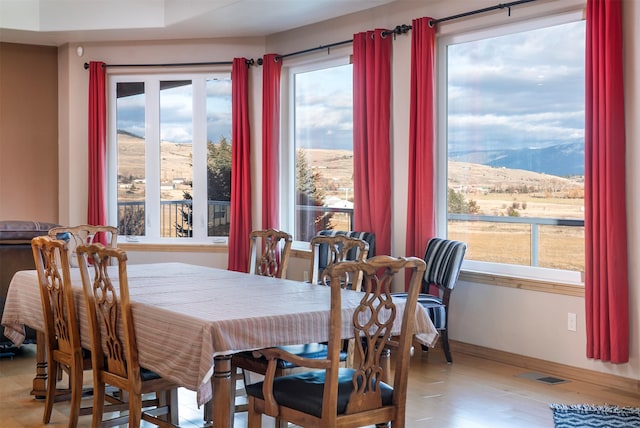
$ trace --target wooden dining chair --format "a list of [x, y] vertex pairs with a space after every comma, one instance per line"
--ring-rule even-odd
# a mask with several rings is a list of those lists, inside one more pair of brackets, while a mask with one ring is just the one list
[[[330, 236], [322, 235], [318, 235], [313, 237], [310, 243], [312, 253], [311, 276], [311, 284], [322, 284], [322, 275], [328, 266], [341, 261], [352, 260], [366, 260], [369, 253], [369, 244], [365, 241], [359, 238], [352, 237], [345, 235], [336, 235]], [[354, 282], [351, 278], [349, 281], [349, 287], [359, 291], [360, 287], [359, 279]]]
[[[311, 240], [312, 254], [312, 284], [323, 284], [319, 266], [327, 266], [346, 259], [350, 256], [355, 257], [359, 260], [365, 260], [368, 253], [368, 244], [363, 240], [342, 235], [334, 236], [316, 236]], [[254, 356], [253, 352], [239, 352], [232, 357], [232, 364], [242, 370], [264, 375], [267, 369], [267, 360], [260, 355]], [[323, 343], [305, 344], [282, 346], [287, 352], [308, 358], [326, 358], [328, 347]], [[276, 369], [276, 376], [284, 375], [296, 368], [295, 364], [283, 360], [278, 362]], [[343, 285], [348, 288], [355, 284], [355, 289], [359, 290], [361, 277], [354, 282], [350, 277]], [[350, 352], [346, 349], [341, 354], [341, 360], [348, 364]], [[244, 376], [247, 382], [248, 376]]]
[[118, 230], [116, 227], [105, 225], [94, 226], [90, 225], [78, 225], [76, 226], [61, 226], [51, 228], [48, 232], [49, 236], [66, 241], [69, 250], [70, 258], [70, 263], [72, 267], [78, 267], [78, 263], [76, 259], [76, 248], [80, 245], [89, 245], [95, 242], [100, 242], [101, 236], [109, 247], [115, 248], [117, 245]]
[[[66, 242], [45, 235], [33, 238], [31, 242], [36, 270], [38, 277], [44, 320], [47, 362], [49, 373], [57, 374], [60, 367], [65, 366], [69, 377], [69, 392], [66, 396], [70, 396], [69, 427], [77, 427], [79, 415], [91, 414], [91, 408], [80, 408], [83, 390], [83, 370], [91, 370], [91, 358], [90, 353], [81, 348], [80, 332], [76, 309], [70, 278], [69, 258]], [[49, 424], [54, 402], [66, 397], [57, 388], [56, 376], [50, 376], [47, 385], [43, 423]]]
[[[140, 367], [133, 315], [129, 295], [127, 271], [127, 255], [123, 249], [106, 247], [97, 243], [86, 246], [81, 244], [77, 249], [87, 311], [91, 342], [94, 388], [93, 414], [92, 427], [113, 426], [128, 423], [130, 428], [139, 428], [141, 419], [161, 427], [173, 427], [178, 425], [178, 410], [177, 385], [144, 368]], [[128, 399], [128, 415], [102, 421], [104, 411], [105, 385], [120, 388]], [[116, 260], [117, 270], [117, 277], [111, 278], [108, 266], [111, 259]], [[155, 398], [143, 401], [143, 395], [155, 393]], [[154, 407], [144, 411], [143, 408]]]
[[[425, 269], [425, 262], [418, 258], [394, 258], [390, 256], [377, 256], [365, 261], [346, 261], [337, 263], [326, 269], [331, 286], [328, 352], [327, 359], [304, 358], [287, 352], [280, 348], [271, 348], [260, 351], [269, 362], [264, 381], [247, 386], [249, 401], [248, 428], [261, 427], [261, 415], [265, 414], [300, 426], [317, 427], [357, 427], [391, 422], [393, 426], [404, 427], [408, 374], [417, 299], [421, 279]], [[363, 276], [361, 300], [353, 315], [343, 322], [341, 278], [359, 274]], [[350, 322], [355, 340], [356, 359], [354, 368], [340, 368], [340, 355], [344, 322]], [[400, 303], [393, 300], [390, 293], [393, 277], [406, 270], [411, 275], [408, 297]], [[301, 367], [307, 367], [315, 370], [278, 377], [275, 376], [279, 360], [287, 360]], [[390, 348], [394, 354], [392, 370], [387, 372], [385, 355]], [[402, 313], [399, 336], [392, 336], [392, 325]], [[383, 378], [385, 373], [394, 373], [386, 382]]]
[[274, 229], [267, 229], [263, 230], [255, 230], [250, 233], [250, 252], [248, 273], [257, 275], [281, 278], [285, 278], [292, 244], [292, 236], [286, 232]]

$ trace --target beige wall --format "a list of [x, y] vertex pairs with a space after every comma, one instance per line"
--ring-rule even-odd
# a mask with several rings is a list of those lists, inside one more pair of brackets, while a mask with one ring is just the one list
[[0, 43], [0, 220], [28, 220], [57, 223], [58, 219], [58, 191], [56, 180], [58, 173], [57, 150], [58, 137], [57, 90], [57, 48], [4, 43]]
[[[286, 53], [352, 38], [353, 33], [379, 27], [392, 28], [399, 24], [411, 24], [411, 19], [425, 16], [442, 17], [469, 10], [469, 1], [448, 0], [426, 5], [419, 1], [404, 1], [312, 26], [272, 36], [266, 39], [236, 40], [206, 40], [174, 43], [86, 44], [84, 57], [78, 58], [75, 53], [75, 45], [62, 48], [59, 57], [61, 119], [59, 148], [60, 164], [60, 216], [62, 222], [75, 223], [84, 220], [86, 203], [85, 126], [88, 74], [82, 67], [83, 62], [93, 59], [110, 63], [220, 61], [228, 60], [235, 56], [258, 57], [267, 52]], [[640, 380], [640, 288], [638, 284], [640, 269], [636, 263], [630, 263], [631, 361], [626, 364], [615, 365], [585, 359], [584, 299], [575, 297], [472, 283], [461, 283], [454, 293], [451, 317], [451, 337], [455, 340], [578, 367]], [[408, 34], [397, 36], [393, 46], [393, 105], [392, 144], [393, 186], [392, 251], [396, 256], [404, 253], [405, 235], [407, 162], [410, 38]], [[640, 192], [635, 184], [640, 182], [640, 170], [633, 167], [640, 162], [640, 152], [634, 146], [640, 136], [640, 126], [636, 120], [640, 113], [640, 93], [634, 71], [639, 69], [640, 36], [635, 23], [640, 21], [640, 4], [630, 0], [624, 0], [626, 107], [627, 105], [629, 248], [630, 260], [636, 260], [639, 250], [640, 220], [631, 214], [640, 210]], [[560, 11], [584, 2], [580, 0], [560, 0], [533, 3], [513, 9], [510, 19], [504, 11], [442, 25], [439, 32], [446, 33], [509, 22], [550, 11]], [[261, 69], [255, 66], [251, 69], [252, 117], [253, 214], [255, 227], [259, 225], [261, 157], [260, 113]], [[290, 265], [292, 279], [301, 279], [308, 261], [295, 257]], [[159, 252], [152, 254], [137, 255], [140, 261], [175, 259], [172, 253]], [[578, 313], [578, 332], [570, 332], [566, 329], [568, 312]], [[496, 0], [476, 0], [474, 9], [494, 5]], [[226, 267], [224, 257], [217, 255], [211, 259], [211, 265]]]

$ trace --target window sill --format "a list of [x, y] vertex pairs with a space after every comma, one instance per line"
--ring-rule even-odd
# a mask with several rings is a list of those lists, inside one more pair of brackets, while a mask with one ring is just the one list
[[169, 243], [132, 242], [123, 241], [125, 242], [118, 242], [118, 247], [126, 251], [153, 252], [185, 252], [208, 253], [224, 253], [228, 252], [228, 247], [227, 243], [177, 243], [173, 242]]
[[550, 293], [580, 297], [584, 297], [584, 285], [551, 281], [549, 280], [544, 280], [510, 276], [484, 272], [468, 270], [462, 270], [459, 279], [466, 282], [478, 283], [533, 291]]

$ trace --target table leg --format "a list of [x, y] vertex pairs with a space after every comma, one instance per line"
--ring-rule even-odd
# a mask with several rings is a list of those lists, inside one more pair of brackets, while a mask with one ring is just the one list
[[214, 372], [212, 378], [213, 398], [211, 402], [213, 406], [213, 428], [232, 428], [234, 423], [235, 383], [231, 371], [231, 355], [214, 356]]
[[39, 399], [44, 399], [46, 395], [47, 385], [47, 364], [45, 356], [45, 340], [44, 333], [40, 331], [36, 331], [36, 375], [32, 382], [33, 388], [30, 394]]

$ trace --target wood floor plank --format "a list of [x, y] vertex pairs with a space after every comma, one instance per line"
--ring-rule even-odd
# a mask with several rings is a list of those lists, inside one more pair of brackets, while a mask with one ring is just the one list
[[[407, 408], [407, 428], [432, 426], [442, 428], [553, 428], [553, 423], [549, 403], [566, 403], [607, 404], [625, 406], [638, 406], [640, 398], [636, 393], [574, 380], [565, 383], [548, 384], [521, 376], [531, 370], [461, 353], [454, 353], [454, 364], [447, 364], [441, 352], [437, 350], [426, 353], [418, 352], [412, 357]], [[15, 428], [63, 428], [67, 426], [68, 405], [64, 403], [55, 403], [50, 425], [42, 424], [43, 401], [36, 400], [29, 394], [35, 369], [35, 346], [27, 345], [17, 357], [0, 359], [0, 426]], [[202, 408], [198, 408], [194, 392], [180, 389], [180, 422], [182, 427], [191, 428], [204, 427], [202, 420]], [[237, 414], [235, 422], [236, 427], [246, 426], [246, 414]], [[90, 427], [91, 416], [80, 416], [79, 427]], [[265, 417], [263, 427], [270, 428], [274, 426], [273, 421]], [[90, 376], [85, 376], [85, 384], [91, 385]], [[82, 404], [90, 405], [90, 400]]]

